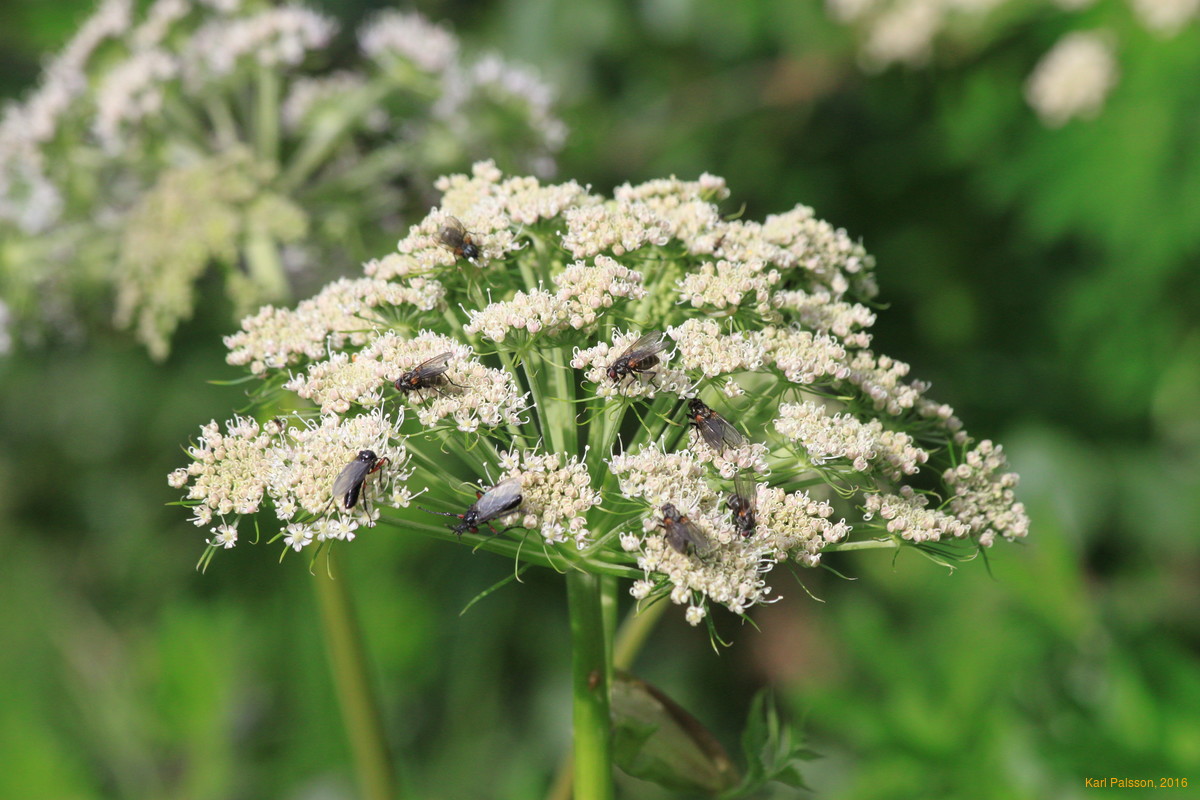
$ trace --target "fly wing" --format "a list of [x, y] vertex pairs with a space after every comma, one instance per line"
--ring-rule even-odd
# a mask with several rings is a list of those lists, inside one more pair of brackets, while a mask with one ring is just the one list
[[736, 449], [746, 444], [746, 439], [732, 424], [715, 412], [713, 412], [697, 424], [706, 443], [715, 450], [722, 450], [726, 448]]
[[370, 462], [355, 459], [348, 464], [339, 474], [334, 482], [332, 492], [335, 497], [341, 498], [361, 484], [373, 466]]
[[658, 353], [665, 349], [666, 335], [660, 331], [652, 331], [642, 336], [627, 348], [619, 358], [628, 358], [639, 360]]
[[478, 522], [483, 523], [502, 516], [516, 510], [522, 501], [521, 491], [522, 485], [520, 477], [513, 477], [499, 483], [490, 489], [479, 498], [473, 506], [476, 512]]
[[453, 353], [448, 351], [428, 359], [417, 366], [412, 371], [418, 379], [426, 379], [441, 375], [447, 371], [448, 367], [448, 363], [453, 356]]
[[679, 553], [684, 554], [688, 553], [689, 545], [696, 553], [705, 553], [709, 548], [709, 543], [707, 538], [697, 525], [688, 520], [682, 519], [664, 521], [665, 536], [669, 545]]
[[744, 508], [748, 509], [751, 515], [755, 514], [757, 503], [757, 483], [750, 474], [744, 472], [740, 472], [736, 475], [734, 483], [736, 495], [741, 499]]

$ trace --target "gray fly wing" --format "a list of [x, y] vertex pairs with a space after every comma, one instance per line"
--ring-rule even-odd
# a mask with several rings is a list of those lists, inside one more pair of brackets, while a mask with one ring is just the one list
[[700, 431], [706, 443], [715, 450], [722, 450], [726, 448], [735, 449], [739, 448], [746, 444], [746, 438], [730, 423], [722, 417], [714, 412], [712, 415], [699, 424]]
[[652, 331], [642, 336], [627, 348], [619, 358], [633, 357], [640, 359], [657, 354], [665, 349], [666, 334], [660, 331]]
[[473, 506], [476, 512], [478, 522], [483, 523], [515, 511], [522, 501], [521, 490], [522, 486], [520, 477], [513, 477], [499, 483], [490, 489], [479, 498]]
[[669, 521], [664, 523], [666, 541], [671, 547], [681, 554], [686, 554], [690, 546], [696, 553], [701, 554], [709, 550], [709, 541], [703, 532], [691, 521]]
[[412, 371], [420, 377], [431, 377], [436, 375], [440, 375], [446, 372], [448, 368], [448, 363], [453, 356], [453, 353], [448, 351], [428, 359], [417, 366]]
[[365, 479], [373, 465], [367, 462], [355, 459], [344, 468], [334, 481], [332, 493], [335, 497], [340, 498], [344, 496]]
[[752, 514], [756, 510], [757, 502], [757, 483], [754, 477], [750, 474], [743, 472], [739, 472], [735, 477], [734, 483], [736, 495], [741, 498], [746, 507], [747, 506]]

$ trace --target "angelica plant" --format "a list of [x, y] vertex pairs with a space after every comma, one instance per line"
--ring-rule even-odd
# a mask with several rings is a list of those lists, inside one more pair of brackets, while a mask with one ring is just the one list
[[[574, 182], [546, 185], [531, 177], [506, 177], [489, 161], [472, 171], [439, 179], [440, 202], [387, 254], [365, 264], [363, 277], [337, 281], [294, 308], [264, 307], [227, 338], [228, 360], [256, 378], [262, 414], [206, 424], [189, 450], [191, 461], [170, 475], [197, 525], [210, 531], [203, 561], [243, 540], [248, 524], [290, 552], [317, 554], [337, 543], [386, 535], [426, 535], [560, 571], [566, 576], [575, 652], [577, 797], [608, 796], [586, 786], [608, 786], [607, 681], [611, 666], [599, 598], [624, 587], [641, 609], [658, 601], [679, 606], [690, 625], [708, 622], [716, 605], [741, 616], [780, 595], [774, 567], [786, 562], [814, 568], [832, 550], [912, 547], [937, 559], [968, 558], [998, 541], [1025, 538], [1029, 526], [999, 445], [972, 439], [949, 406], [935, 401], [907, 365], [873, 349], [875, 263], [860, 244], [801, 205], [760, 222], [723, 216], [726, 183], [712, 175], [621, 186], [609, 200]], [[362, 504], [333, 503], [333, 482], [364, 449], [388, 464], [364, 480]], [[475, 257], [446, 242], [446, 228], [467, 232]]]
[[357, 31], [357, 55], [331, 68], [339, 36], [335, 21], [301, 5], [253, 0], [157, 0], [147, 5], [125, 0], [104, 0], [60, 54], [48, 63], [40, 85], [22, 102], [8, 105], [0, 118], [0, 291], [6, 301], [5, 338], [18, 329], [22, 340], [36, 340], [45, 330], [76, 337], [106, 317], [134, 334], [159, 359], [167, 354], [174, 331], [196, 308], [196, 283], [216, 267], [239, 318], [265, 302], [290, 301], [294, 287], [310, 291], [333, 277], [330, 265], [354, 263], [383, 247], [403, 220], [429, 207], [429, 194], [412, 190], [487, 153], [518, 169], [548, 174], [565, 132], [552, 110], [553, 92], [532, 73], [493, 55], [467, 59], [452, 32], [414, 13], [382, 12]]

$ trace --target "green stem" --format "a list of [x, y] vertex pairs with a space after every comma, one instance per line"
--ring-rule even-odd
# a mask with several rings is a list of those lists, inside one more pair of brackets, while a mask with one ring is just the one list
[[248, 273], [254, 285], [259, 289], [261, 302], [274, 302], [288, 299], [290, 295], [290, 287], [280, 256], [277, 244], [272, 236], [264, 231], [260, 225], [252, 223], [247, 230], [244, 251]]
[[327, 551], [327, 570], [318, 569], [314, 578], [322, 616], [323, 630], [333, 678], [363, 797], [367, 800], [391, 800], [397, 796], [396, 780], [385, 739], [382, 718], [368, 674], [366, 656], [360, 630], [356, 622], [348, 589], [334, 550]]
[[332, 153], [356, 130], [367, 113], [379, 104], [390, 90], [390, 84], [383, 80], [377, 80], [361, 90], [347, 95], [339, 105], [337, 113], [323, 113], [306, 126], [305, 137], [300, 143], [281, 177], [279, 185], [281, 191], [286, 194], [296, 190], [331, 157]]
[[869, 540], [827, 545], [820, 550], [823, 552], [842, 552], [871, 549], [895, 549], [899, 547], [899, 542], [894, 539], [886, 539], [884, 540]]
[[257, 154], [262, 163], [274, 165], [278, 163], [279, 155], [280, 87], [280, 75], [271, 67], [260, 65], [257, 72], [254, 132]]
[[237, 133], [237, 125], [232, 112], [224, 98], [214, 93], [209, 93], [204, 100], [204, 106], [214, 130], [217, 142], [222, 150], [233, 147], [239, 140]]
[[672, 604], [663, 598], [642, 609], [635, 607], [628, 612], [616, 635], [613, 652], [613, 665], [615, 669], [630, 671], [638, 654], [659, 620]]
[[611, 668], [608, 659], [610, 651], [605, 635], [601, 580], [596, 575], [572, 571], [566, 575], [570, 618], [572, 651], [574, 800], [613, 800], [612, 747], [608, 676]]

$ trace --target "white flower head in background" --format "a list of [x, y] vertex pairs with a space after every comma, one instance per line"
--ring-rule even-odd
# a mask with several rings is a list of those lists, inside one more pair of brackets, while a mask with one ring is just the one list
[[1118, 72], [1116, 57], [1109, 37], [1099, 32], [1073, 32], [1063, 37], [1042, 59], [1034, 69], [1026, 84], [1026, 99], [1048, 127], [1060, 127], [1074, 118], [1092, 118], [1099, 114], [1109, 93], [1117, 82]]
[[[1025, 85], [1025, 99], [1048, 128], [1058, 128], [1073, 120], [1087, 120], [1099, 115], [1120, 74], [1120, 41], [1116, 31], [1128, 18], [1128, 10], [1116, 2], [1103, 7], [1103, 14], [1092, 14], [1096, 0], [1053, 0], [1050, 5], [1021, 3], [1017, 0], [825, 0], [830, 17], [854, 30], [860, 62], [865, 70], [876, 72], [897, 64], [918, 69], [943, 55], [945, 63], [986, 47], [991, 41], [1004, 41], [1022, 26], [1046, 22], [1069, 30], [1030, 70]], [[1136, 22], [1159, 38], [1174, 37], [1200, 16], [1200, 0], [1128, 0]], [[1092, 31], [1070, 26], [1088, 10], [1088, 27], [1095, 27], [1098, 18], [1104, 27]]]
[[106, 0], [46, 69], [41, 84], [21, 102], [8, 104], [0, 115], [0, 238], [15, 244], [0, 251], [0, 286], [28, 341], [77, 329], [94, 306], [134, 333], [156, 359], [167, 356], [174, 332], [197, 311], [196, 285], [205, 274], [218, 269], [238, 317], [267, 302], [289, 302], [297, 288], [310, 290], [336, 276], [329, 268], [366, 259], [396, 240], [405, 219], [425, 214], [435, 177], [489, 155], [514, 168], [550, 175], [566, 130], [554, 112], [555, 91], [530, 71], [494, 55], [466, 59], [453, 32], [414, 13], [382, 12], [358, 30], [360, 49], [342, 69], [331, 69], [336, 21], [300, 4], [245, 0], [156, 0], [148, 4]]

